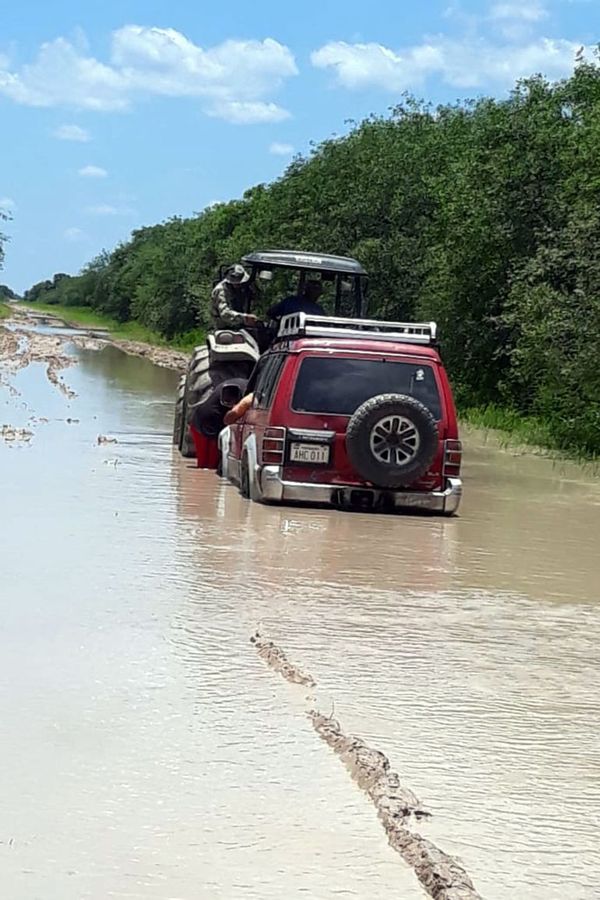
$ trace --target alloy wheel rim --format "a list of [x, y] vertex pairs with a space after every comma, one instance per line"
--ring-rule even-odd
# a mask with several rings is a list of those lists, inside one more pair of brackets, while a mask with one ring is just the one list
[[370, 436], [370, 448], [375, 459], [384, 464], [404, 467], [415, 459], [421, 443], [419, 432], [411, 420], [401, 415], [390, 415], [382, 418], [373, 426]]

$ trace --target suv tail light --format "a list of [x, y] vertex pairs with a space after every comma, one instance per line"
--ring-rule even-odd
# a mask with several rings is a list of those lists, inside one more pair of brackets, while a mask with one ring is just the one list
[[446, 477], [459, 477], [462, 460], [462, 443], [458, 440], [453, 440], [449, 439], [445, 441], [444, 454], [443, 475]]
[[262, 460], [263, 464], [269, 464], [282, 465], [284, 460], [286, 429], [281, 427], [266, 427], [262, 439]]

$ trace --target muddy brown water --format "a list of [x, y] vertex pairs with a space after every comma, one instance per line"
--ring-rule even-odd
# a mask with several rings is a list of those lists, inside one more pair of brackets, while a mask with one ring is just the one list
[[[0, 443], [0, 878], [7, 900], [270, 898], [423, 898], [423, 890], [402, 860], [390, 849], [372, 807], [306, 719], [307, 704], [335, 714], [345, 728], [381, 750], [434, 817], [419, 823], [419, 831], [461, 861], [487, 900], [577, 900], [600, 897], [600, 573], [600, 480], [579, 467], [502, 452], [475, 435], [467, 440], [465, 503], [459, 519], [389, 517], [250, 505], [210, 473], [200, 473], [171, 453], [170, 430], [175, 374], [108, 347], [100, 352], [77, 350], [78, 364], [62, 374], [78, 397], [69, 400], [49, 384], [39, 363], [10, 377], [19, 397], [0, 386], [0, 423], [32, 428], [33, 438], [24, 446]], [[266, 667], [248, 641], [258, 625], [317, 680], [317, 689], [287, 684]], [[97, 444], [98, 435], [117, 437], [118, 443]]]

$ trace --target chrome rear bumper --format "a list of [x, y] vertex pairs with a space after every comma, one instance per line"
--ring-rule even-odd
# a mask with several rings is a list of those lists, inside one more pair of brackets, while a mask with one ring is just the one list
[[343, 505], [375, 508], [386, 505], [401, 509], [419, 509], [451, 516], [457, 512], [462, 495], [462, 479], [448, 477], [446, 489], [442, 491], [422, 492], [400, 490], [396, 491], [317, 483], [283, 481], [281, 467], [266, 465], [258, 473], [262, 498], [267, 502], [298, 502], [316, 504]]

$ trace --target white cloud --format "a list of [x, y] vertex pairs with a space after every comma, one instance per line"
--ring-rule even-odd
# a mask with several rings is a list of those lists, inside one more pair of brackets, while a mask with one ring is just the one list
[[82, 177], [91, 178], [103, 178], [107, 177], [108, 173], [104, 168], [98, 166], [92, 165], [88, 165], [83, 167], [78, 170], [78, 175]]
[[233, 124], [258, 124], [279, 122], [289, 118], [291, 113], [274, 103], [269, 103], [258, 101], [251, 102], [233, 101], [229, 101], [222, 103], [214, 104], [205, 110], [212, 117], [223, 119]]
[[533, 31], [536, 24], [548, 16], [548, 12], [541, 0], [530, 0], [526, 2], [518, 3], [512, 2], [500, 2], [492, 5], [488, 18], [504, 38], [516, 42], [524, 42]]
[[11, 213], [15, 211], [17, 207], [16, 202], [11, 197], [5, 196], [0, 198], [0, 209], [6, 213]]
[[509, 2], [497, 3], [492, 6], [490, 12], [490, 18], [496, 20], [503, 20], [510, 19], [533, 23], [544, 19], [548, 14], [547, 10], [543, 4], [537, 0], [525, 0], [521, 3]]
[[318, 68], [333, 70], [338, 84], [351, 89], [374, 87], [381, 87], [392, 90], [403, 90], [411, 83], [418, 83], [422, 81], [424, 72], [433, 71], [442, 65], [442, 56], [438, 48], [433, 47], [409, 48], [397, 53], [382, 45], [374, 43], [362, 44], [351, 44], [343, 42], [330, 42], [311, 55], [311, 62]]
[[85, 239], [87, 237], [81, 228], [75, 227], [70, 227], [65, 230], [63, 234], [64, 238], [69, 241], [73, 242], [77, 242]]
[[518, 78], [528, 76], [539, 72], [552, 79], [563, 77], [573, 69], [575, 57], [582, 44], [562, 39], [541, 38], [522, 44], [496, 44], [485, 38], [472, 38], [456, 40], [438, 36], [424, 43], [396, 51], [377, 43], [351, 44], [343, 42], [331, 42], [313, 53], [310, 59], [315, 67], [333, 71], [338, 85], [351, 89], [379, 88], [395, 92], [421, 85], [431, 76], [440, 77], [446, 84], [460, 88], [475, 88], [490, 84], [508, 86]]
[[293, 155], [294, 151], [294, 146], [288, 143], [272, 142], [269, 148], [269, 152], [274, 155], [285, 156], [289, 156]]
[[66, 38], [59, 38], [54, 41], [42, 44], [36, 61], [23, 67], [19, 72], [0, 71], [0, 91], [16, 102], [29, 106], [40, 107], [66, 106], [94, 110], [125, 109], [128, 103], [126, 78], [123, 74], [91, 57], [85, 57]]
[[89, 142], [91, 139], [89, 132], [85, 129], [77, 125], [62, 125], [53, 132], [54, 137], [61, 140], [79, 142]]
[[42, 45], [35, 61], [17, 71], [9, 71], [6, 65], [0, 69], [0, 92], [21, 104], [45, 107], [60, 106], [96, 110], [124, 110], [138, 97], [150, 95], [199, 98], [205, 102], [207, 113], [237, 123], [280, 121], [289, 114], [268, 99], [289, 77], [297, 74], [296, 62], [289, 48], [270, 38], [263, 40], [228, 40], [212, 48], [204, 49], [173, 29], [128, 25], [113, 32], [109, 64], [87, 55], [84, 47], [74, 45], [63, 37]]
[[128, 207], [118, 207], [108, 204], [100, 204], [87, 207], [86, 212], [91, 215], [100, 216], [128, 216], [135, 215], [135, 211]]

